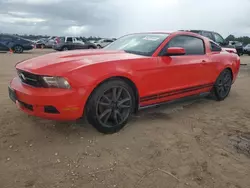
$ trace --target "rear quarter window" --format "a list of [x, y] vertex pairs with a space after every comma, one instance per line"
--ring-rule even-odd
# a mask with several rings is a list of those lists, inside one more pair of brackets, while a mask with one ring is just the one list
[[220, 52], [222, 50], [220, 46], [212, 42], [210, 42], [210, 50], [213, 52]]

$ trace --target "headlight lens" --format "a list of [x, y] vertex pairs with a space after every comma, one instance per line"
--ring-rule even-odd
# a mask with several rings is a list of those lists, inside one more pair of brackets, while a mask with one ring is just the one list
[[66, 79], [62, 77], [57, 77], [43, 76], [42, 78], [44, 82], [45, 86], [45, 87], [52, 88], [60, 88], [69, 89], [71, 88], [70, 85]]

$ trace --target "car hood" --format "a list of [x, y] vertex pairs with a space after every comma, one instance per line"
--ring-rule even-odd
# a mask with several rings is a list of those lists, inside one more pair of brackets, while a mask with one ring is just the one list
[[17, 64], [16, 68], [35, 74], [44, 75], [50, 75], [59, 76], [74, 70], [80, 68], [94, 64], [100, 63], [115, 62], [121, 60], [131, 59], [146, 58], [143, 56], [127, 53], [123, 51], [109, 51], [101, 49], [102, 50], [78, 50], [63, 52], [57, 52], [48, 54], [34, 58], [23, 61]]

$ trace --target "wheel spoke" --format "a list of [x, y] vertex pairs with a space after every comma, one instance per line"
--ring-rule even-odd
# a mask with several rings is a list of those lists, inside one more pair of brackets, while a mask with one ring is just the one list
[[112, 90], [112, 100], [115, 101], [117, 100], [117, 94], [116, 96], [117, 91], [117, 88], [115, 86]]
[[112, 113], [111, 109], [106, 115], [105, 119], [104, 120], [105, 125], [106, 124], [110, 117]]
[[121, 88], [118, 89], [117, 99], [116, 97], [117, 101], [118, 101], [122, 93], [123, 89]]
[[112, 110], [110, 109], [105, 109], [107, 110], [103, 111], [99, 117], [101, 119], [110, 113], [111, 113]]
[[121, 113], [117, 110], [115, 111], [120, 120], [123, 120], [123, 117]]
[[110, 106], [110, 103], [102, 102], [97, 103], [102, 106]]
[[119, 107], [123, 104], [131, 100], [129, 99], [131, 98], [124, 98], [126, 99], [122, 99], [122, 100], [118, 102], [118, 107]]
[[125, 105], [123, 104], [118, 107], [123, 109], [124, 108], [130, 108], [130, 105]]
[[105, 95], [103, 95], [103, 97], [110, 105], [111, 103], [111, 99], [109, 99], [109, 97]]
[[113, 118], [115, 122], [116, 126], [118, 123], [117, 112], [116, 109], [113, 113]]

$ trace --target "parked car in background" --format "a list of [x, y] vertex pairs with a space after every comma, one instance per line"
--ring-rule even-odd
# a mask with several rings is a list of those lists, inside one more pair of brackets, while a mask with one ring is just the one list
[[113, 42], [115, 41], [112, 39], [101, 39], [99, 40], [94, 43], [97, 47], [98, 48], [102, 48], [108, 45]]
[[244, 54], [243, 49], [243, 43], [238, 41], [229, 41], [229, 46], [234, 46], [237, 51], [237, 54], [240, 56]]
[[52, 48], [52, 47], [54, 44], [56, 37], [54, 36], [50, 37], [45, 41], [45, 47], [48, 48]]
[[208, 38], [213, 41], [220, 45], [222, 47], [229, 52], [237, 53], [237, 50], [234, 45], [230, 45], [229, 43], [230, 42], [226, 40], [218, 33], [213, 31], [201, 30], [183, 30], [181, 31], [186, 31], [196, 33]]
[[100, 50], [78, 50], [70, 52], [53, 53], [27, 60], [17, 64], [16, 67], [18, 77], [16, 77], [10, 82], [9, 93], [10, 98], [20, 109], [28, 114], [48, 119], [63, 120], [74, 120], [84, 116], [99, 131], [103, 133], [113, 133], [118, 131], [125, 126], [132, 114], [143, 108], [156, 106], [165, 102], [176, 101], [189, 97], [210, 95], [218, 101], [222, 101], [229, 95], [231, 88], [237, 77], [240, 66], [240, 59], [238, 55], [233, 53], [222, 52], [222, 48], [214, 42], [203, 36], [189, 32], [179, 32], [167, 33], [159, 32], [157, 33], [141, 33], [126, 35]]
[[43, 38], [37, 41], [35, 41], [36, 48], [45, 48], [46, 46], [47, 39], [45, 38]]
[[97, 48], [96, 45], [87, 41], [83, 42], [80, 38], [76, 37], [66, 36], [68, 37], [58, 37], [56, 38], [54, 43], [52, 47], [54, 50], [61, 51], [73, 50], [80, 49], [95, 49]]
[[10, 49], [15, 53], [23, 53], [23, 51], [28, 50], [32, 50], [34, 44], [29, 40], [27, 40], [23, 38], [13, 35], [4, 34], [0, 34], [0, 51], [9, 51]]
[[247, 44], [243, 49], [243, 53], [246, 54], [250, 55], [250, 44]]

